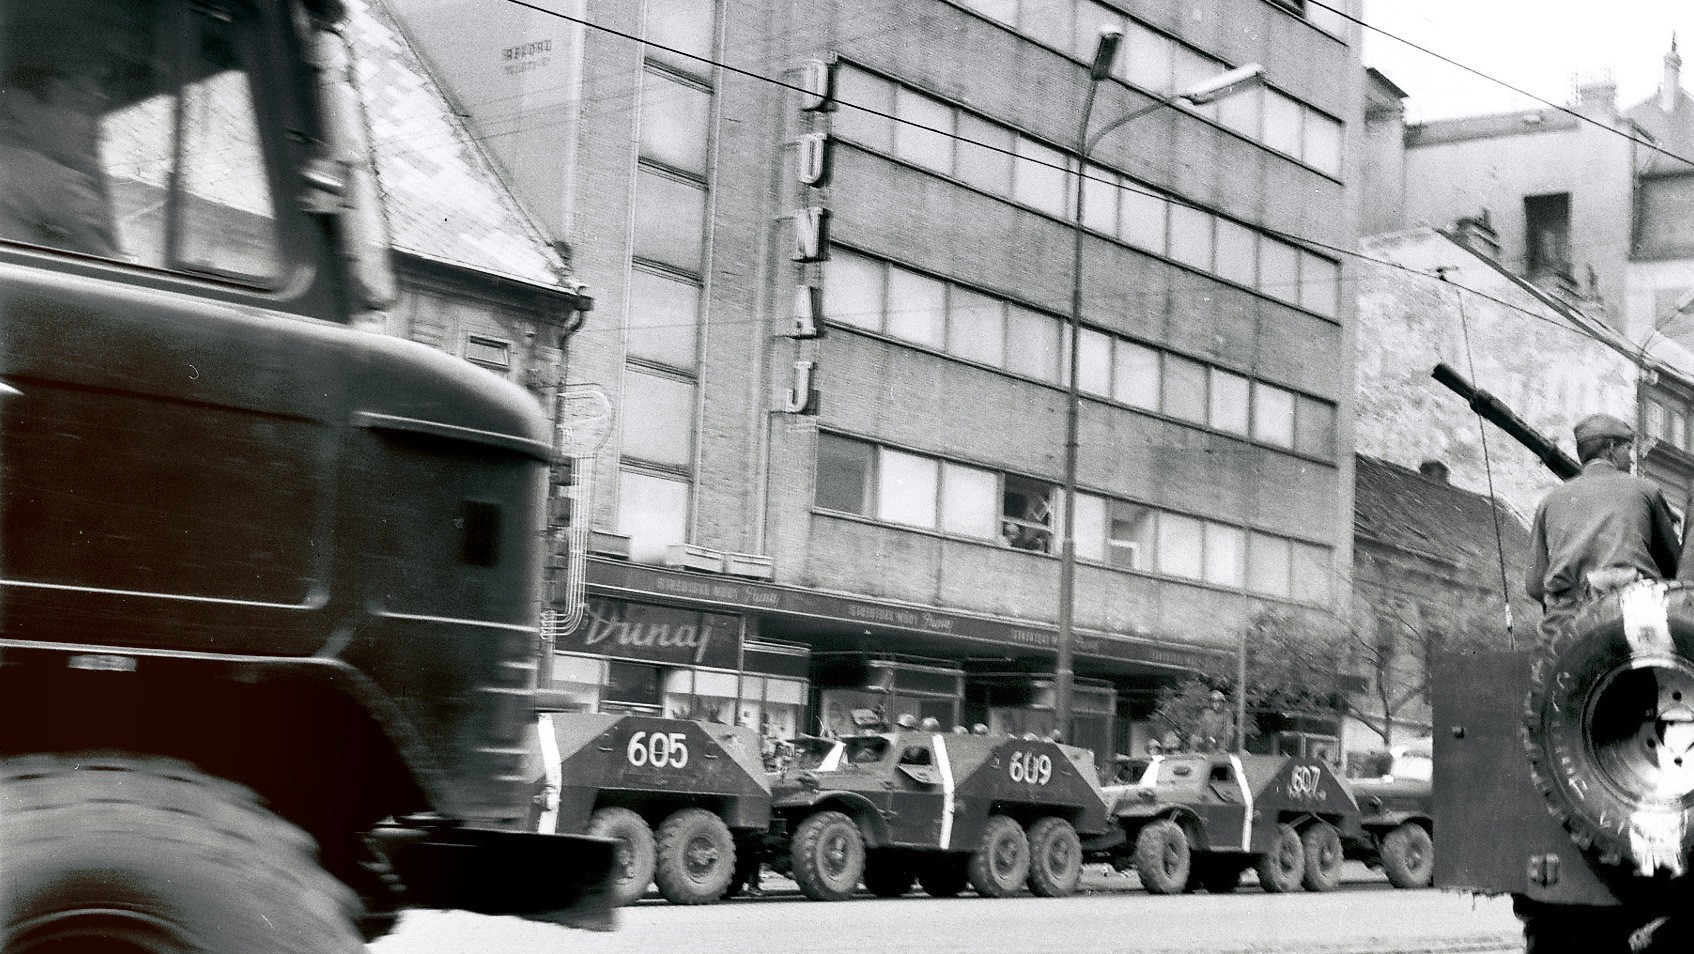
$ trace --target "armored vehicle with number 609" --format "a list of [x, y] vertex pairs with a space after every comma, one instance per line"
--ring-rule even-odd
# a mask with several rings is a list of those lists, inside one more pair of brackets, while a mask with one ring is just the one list
[[640, 898], [654, 882], [665, 899], [677, 904], [712, 904], [746, 881], [771, 818], [770, 789], [760, 757], [761, 737], [752, 729], [704, 722], [633, 715], [547, 712], [539, 718], [545, 784], [538, 826], [545, 832], [592, 835], [612, 839], [617, 846], [612, 893], [620, 906]]
[[1110, 830], [1090, 751], [1049, 742], [1000, 737], [907, 731], [830, 740], [801, 739], [795, 761], [773, 784], [773, 827], [766, 845], [774, 868], [787, 867], [805, 895], [818, 901], [848, 898], [861, 883], [877, 897], [903, 896], [917, 882], [931, 896], [953, 897], [969, 886], [983, 896], [1002, 897], [1027, 888], [1039, 896], [1064, 896], [1075, 892], [1081, 873], [1082, 839], [1100, 836]]
[[1112, 814], [1126, 837], [1106, 855], [1120, 869], [1134, 868], [1148, 892], [1168, 895], [1201, 888], [1216, 894], [1235, 890], [1245, 869], [1254, 867], [1264, 891], [1275, 893], [1297, 890], [1328, 891], [1338, 885], [1344, 858], [1343, 839], [1357, 836], [1359, 811], [1354, 800], [1328, 765], [1319, 759], [1247, 754], [1189, 754], [1156, 757], [1137, 784], [1106, 789], [1114, 798]]

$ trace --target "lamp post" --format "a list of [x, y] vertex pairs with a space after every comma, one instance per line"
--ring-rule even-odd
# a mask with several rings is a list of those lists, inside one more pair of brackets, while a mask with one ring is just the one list
[[1087, 158], [1104, 135], [1134, 120], [1180, 102], [1200, 106], [1262, 84], [1263, 68], [1258, 64], [1248, 64], [1193, 85], [1109, 122], [1090, 137], [1088, 129], [1099, 84], [1109, 77], [1122, 39], [1122, 31], [1109, 27], [1101, 31], [1089, 73], [1090, 81], [1085, 97], [1074, 149], [1076, 186], [1073, 213], [1073, 282], [1068, 327], [1069, 342], [1060, 580], [1054, 710], [1056, 727], [1068, 740], [1073, 699], [1074, 666], [1075, 515], [1080, 397], [1078, 377], [1082, 289], [1082, 253], [1084, 233], [1084, 188]]

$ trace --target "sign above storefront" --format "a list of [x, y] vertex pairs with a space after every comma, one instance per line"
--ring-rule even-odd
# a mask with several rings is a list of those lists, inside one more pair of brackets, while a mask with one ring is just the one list
[[[777, 586], [664, 570], [620, 562], [589, 560], [588, 586], [592, 590], [670, 597], [700, 603], [866, 626], [889, 627], [996, 644], [1054, 651], [1058, 640], [1055, 630], [931, 609], [919, 609]], [[1078, 633], [1075, 638], [1076, 653], [1099, 659], [1181, 669], [1213, 668], [1220, 653], [1199, 647]], [[590, 627], [586, 621], [579, 634]]]
[[595, 597], [588, 599], [585, 616], [574, 631], [558, 638], [557, 651], [579, 652], [658, 664], [739, 669], [744, 621], [741, 617]]

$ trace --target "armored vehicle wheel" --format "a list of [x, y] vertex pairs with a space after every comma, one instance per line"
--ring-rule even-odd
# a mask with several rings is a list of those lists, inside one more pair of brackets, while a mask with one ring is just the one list
[[1028, 830], [1030, 861], [1028, 886], [1033, 894], [1043, 897], [1067, 897], [1076, 891], [1082, 872], [1082, 855], [1080, 839], [1069, 822], [1059, 817], [1046, 817], [1035, 822]]
[[644, 819], [633, 811], [621, 808], [601, 808], [591, 815], [586, 834], [616, 841], [614, 875], [611, 891], [614, 903], [619, 906], [628, 905], [643, 896], [654, 879], [656, 859], [656, 846], [653, 833]]
[[0, 934], [7, 952], [96, 951], [160, 954], [206, 950], [285, 954], [354, 954], [365, 949], [354, 922], [360, 907], [352, 892], [317, 865], [314, 841], [299, 829], [263, 809], [251, 791], [173, 760], [146, 757], [34, 755], [0, 761], [0, 856], [6, 870], [0, 900]]
[[912, 889], [915, 879], [915, 875], [907, 857], [900, 852], [889, 849], [881, 849], [868, 852], [863, 881], [865, 888], [876, 897], [890, 898], [904, 896]]
[[1339, 833], [1334, 826], [1322, 821], [1315, 821], [1308, 825], [1301, 834], [1303, 861], [1303, 871], [1302, 884], [1307, 891], [1323, 892], [1332, 890], [1339, 885], [1344, 861], [1343, 847]]
[[1383, 838], [1380, 851], [1381, 865], [1391, 884], [1397, 888], [1426, 888], [1432, 883], [1433, 865], [1433, 848], [1431, 836], [1422, 826], [1407, 821], [1391, 831]]
[[929, 858], [918, 872], [918, 881], [925, 893], [935, 898], [952, 898], [962, 893], [969, 883], [969, 856], [946, 854]]
[[662, 823], [657, 831], [655, 879], [661, 894], [673, 904], [694, 905], [713, 903], [721, 899], [733, 878], [736, 867], [736, 851], [733, 837], [722, 818], [704, 809], [690, 808], [676, 811]]
[[1293, 891], [1300, 887], [1305, 869], [1303, 846], [1300, 834], [1289, 824], [1278, 824], [1273, 842], [1270, 848], [1258, 861], [1255, 867], [1262, 889], [1268, 893], [1284, 893]]
[[1201, 889], [1211, 894], [1226, 894], [1235, 892], [1240, 884], [1243, 872], [1243, 866], [1235, 861], [1203, 857], [1193, 860], [1193, 871], [1189, 883], [1189, 889]]
[[999, 814], [990, 816], [985, 826], [979, 848], [971, 856], [968, 868], [969, 884], [983, 897], [1007, 897], [1022, 889], [1030, 874], [1030, 845], [1023, 828], [1012, 818]]
[[857, 887], [865, 869], [866, 851], [863, 839], [854, 821], [845, 814], [835, 811], [821, 811], [806, 818], [795, 831], [790, 852], [793, 876], [804, 894], [813, 900], [836, 901], [849, 899]]
[[1169, 819], [1158, 819], [1144, 826], [1137, 836], [1135, 848], [1135, 868], [1145, 890], [1153, 894], [1178, 894], [1185, 890], [1189, 877], [1191, 862], [1190, 846], [1186, 834], [1177, 823]]

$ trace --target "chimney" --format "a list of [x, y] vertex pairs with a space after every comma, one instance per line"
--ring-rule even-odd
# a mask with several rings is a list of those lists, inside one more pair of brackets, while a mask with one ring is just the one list
[[1592, 118], [1603, 118], [1615, 116], [1616, 110], [1617, 85], [1608, 70], [1594, 78], [1577, 82], [1574, 107], [1579, 112]]
[[1488, 210], [1484, 209], [1478, 216], [1461, 218], [1455, 224], [1452, 235], [1473, 252], [1491, 260], [1499, 260], [1500, 244], [1497, 235], [1492, 227]]
[[1442, 483], [1448, 483], [1450, 470], [1441, 460], [1424, 460], [1418, 467], [1418, 472], [1426, 478]]
[[1661, 86], [1659, 92], [1659, 106], [1662, 112], [1669, 114], [1674, 111], [1680, 90], [1680, 74], [1681, 58], [1677, 51], [1676, 36], [1673, 31], [1670, 50], [1664, 58], [1664, 66]]

